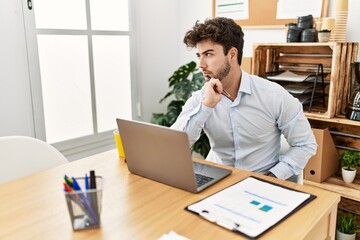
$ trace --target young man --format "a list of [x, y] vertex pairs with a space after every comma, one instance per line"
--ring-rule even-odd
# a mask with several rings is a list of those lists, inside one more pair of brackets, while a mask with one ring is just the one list
[[[240, 69], [244, 42], [242, 29], [232, 19], [220, 18], [209, 19], [202, 23], [197, 22], [191, 30], [187, 32], [184, 38], [184, 43], [189, 47], [196, 48], [199, 61], [199, 67], [208, 80], [201, 90], [194, 92], [191, 98], [189, 98], [177, 120], [171, 127], [188, 133], [191, 145], [199, 138], [202, 128], [208, 137], [211, 147], [207, 160], [284, 179], [300, 173], [311, 156], [315, 154], [317, 145], [309, 123], [303, 112], [302, 104], [282, 87], [265, 79], [251, 75]], [[289, 150], [283, 155], [279, 155], [281, 133], [285, 136], [290, 146]]]

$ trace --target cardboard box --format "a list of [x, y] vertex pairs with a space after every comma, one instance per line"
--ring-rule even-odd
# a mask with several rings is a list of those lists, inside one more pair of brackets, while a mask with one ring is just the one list
[[315, 136], [318, 146], [316, 154], [309, 160], [304, 170], [304, 179], [312, 181], [319, 183], [323, 181], [334, 174], [338, 171], [339, 163], [339, 156], [336, 148], [330, 133], [329, 129], [318, 129], [312, 128], [313, 132]]

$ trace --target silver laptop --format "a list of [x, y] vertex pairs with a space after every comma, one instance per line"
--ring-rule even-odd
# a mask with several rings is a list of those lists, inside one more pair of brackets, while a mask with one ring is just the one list
[[167, 127], [152, 124], [143, 122], [120, 119], [116, 119], [125, 152], [127, 165], [130, 172], [165, 184], [191, 192], [195, 193], [199, 192], [227, 176], [231, 174], [231, 170], [214, 166], [199, 163], [192, 161], [192, 157], [190, 149], [188, 137], [185, 132], [174, 130]]

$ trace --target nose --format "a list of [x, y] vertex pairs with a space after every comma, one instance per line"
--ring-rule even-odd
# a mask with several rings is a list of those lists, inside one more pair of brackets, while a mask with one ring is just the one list
[[199, 60], [199, 68], [202, 69], [206, 69], [206, 65], [207, 67], [205, 59], [202, 57], [200, 57]]

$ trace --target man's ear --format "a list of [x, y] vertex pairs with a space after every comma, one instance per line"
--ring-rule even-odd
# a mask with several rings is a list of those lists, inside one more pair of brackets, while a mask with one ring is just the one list
[[230, 58], [230, 60], [234, 60], [237, 61], [238, 51], [235, 47], [233, 47], [229, 50], [228, 54]]

